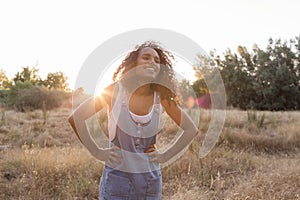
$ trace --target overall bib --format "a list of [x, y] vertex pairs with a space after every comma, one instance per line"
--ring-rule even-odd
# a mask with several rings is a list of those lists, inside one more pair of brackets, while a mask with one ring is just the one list
[[99, 200], [118, 200], [128, 199], [147, 200], [156, 200], [162, 198], [162, 178], [159, 163], [155, 162], [149, 162], [149, 157], [143, 152], [146, 150], [152, 145], [156, 143], [156, 135], [158, 130], [161, 107], [159, 97], [155, 91], [154, 96], [154, 104], [150, 113], [149, 121], [143, 123], [139, 123], [134, 120], [128, 106], [128, 98], [125, 90], [119, 82], [119, 89], [118, 96], [109, 115], [109, 121], [110, 145], [113, 146], [115, 145], [121, 148], [121, 152], [123, 157], [120, 164], [113, 168], [106, 165], [105, 166], [102, 174], [99, 195]]

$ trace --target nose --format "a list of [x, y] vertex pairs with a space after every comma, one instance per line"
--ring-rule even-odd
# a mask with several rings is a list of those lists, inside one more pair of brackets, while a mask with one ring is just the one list
[[153, 58], [150, 60], [150, 64], [155, 65], [157, 64], [155, 60], [155, 58]]
[[153, 58], [149, 58], [147, 61], [147, 63], [151, 63], [150, 64], [154, 63], [154, 59]]

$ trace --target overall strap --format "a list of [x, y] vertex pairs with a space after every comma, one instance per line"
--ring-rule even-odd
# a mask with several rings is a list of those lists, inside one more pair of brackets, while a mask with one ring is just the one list
[[157, 114], [160, 114], [162, 111], [162, 105], [160, 104], [160, 100], [159, 93], [156, 91], [154, 91], [154, 106], [153, 104], [154, 108], [154, 112]]
[[116, 97], [112, 99], [112, 107], [111, 111], [108, 116], [108, 123], [109, 137], [110, 141], [114, 139], [116, 134], [116, 129], [117, 123], [119, 119], [121, 109], [122, 105], [122, 99], [124, 95], [122, 95], [123, 86], [122, 85], [120, 82], [116, 82], [118, 83], [118, 90], [116, 91], [114, 91], [114, 93]]

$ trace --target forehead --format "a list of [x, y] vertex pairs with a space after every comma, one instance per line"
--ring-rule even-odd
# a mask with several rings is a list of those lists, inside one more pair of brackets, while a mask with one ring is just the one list
[[155, 57], [159, 57], [158, 53], [152, 48], [150, 47], [146, 47], [142, 49], [141, 49], [139, 53], [139, 55], [149, 54]]

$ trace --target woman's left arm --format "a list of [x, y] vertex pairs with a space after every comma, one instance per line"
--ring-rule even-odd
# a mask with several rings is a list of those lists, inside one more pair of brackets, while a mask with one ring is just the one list
[[156, 161], [160, 163], [163, 163], [168, 161], [176, 155], [188, 145], [190, 144], [197, 134], [198, 133], [198, 129], [194, 122], [192, 120], [184, 110], [182, 109], [174, 102], [173, 101], [169, 102], [166, 100], [161, 100], [161, 103], [164, 108], [169, 116], [173, 119], [175, 123], [183, 129], [183, 133], [180, 136], [171, 146], [164, 151], [165, 152], [155, 154], [153, 151], [154, 155], [154, 157], [150, 160], [152, 161]]

